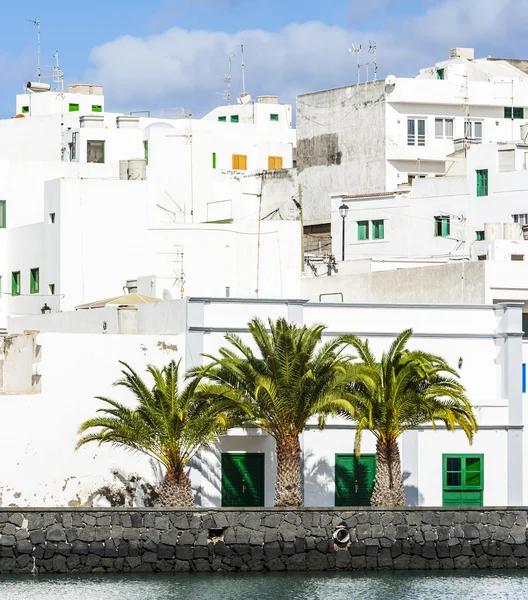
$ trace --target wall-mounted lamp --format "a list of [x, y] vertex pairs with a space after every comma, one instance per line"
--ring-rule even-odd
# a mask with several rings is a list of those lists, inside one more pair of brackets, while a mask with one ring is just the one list
[[463, 365], [463, 359], [461, 356], [458, 361], [458, 365], [459, 371], [462, 367]]
[[51, 313], [51, 308], [45, 303], [43, 307], [41, 309], [41, 313], [43, 314], [47, 314]]

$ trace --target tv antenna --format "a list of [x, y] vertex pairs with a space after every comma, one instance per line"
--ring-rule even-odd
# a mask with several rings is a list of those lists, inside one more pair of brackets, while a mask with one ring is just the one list
[[352, 44], [352, 48], [349, 48], [349, 52], [352, 54], [356, 54], [357, 58], [357, 82], [359, 85], [360, 81], [360, 70], [361, 66], [360, 61], [360, 55], [362, 47], [361, 45]]
[[244, 52], [244, 46], [245, 45], [241, 44], [241, 51], [242, 71], [242, 92], [245, 96], [246, 89], [245, 88], [245, 71]]
[[35, 19], [26, 19], [27, 22], [34, 24], [37, 28], [37, 73], [38, 81], [41, 81], [41, 21], [37, 18]]
[[229, 55], [228, 60], [228, 72], [225, 76], [224, 80], [227, 84], [227, 88], [224, 93], [224, 99], [227, 100], [228, 105], [230, 105], [231, 99], [231, 92], [232, 70], [232, 59], [234, 55]]
[[373, 54], [374, 72], [374, 81], [378, 80], [377, 79], [378, 66], [377, 63], [377, 45], [376, 41], [369, 41], [369, 53]]
[[57, 50], [54, 55], [55, 60], [55, 64], [53, 68], [52, 79], [56, 86], [55, 90], [63, 95], [64, 91], [64, 75], [63, 71], [59, 68], [59, 51]]

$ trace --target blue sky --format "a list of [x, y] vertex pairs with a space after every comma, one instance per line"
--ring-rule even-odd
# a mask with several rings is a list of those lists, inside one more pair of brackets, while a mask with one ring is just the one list
[[447, 57], [451, 46], [475, 46], [478, 55], [524, 57], [524, 25], [528, 12], [528, 0], [153, 0], [147, 2], [136, 0], [93, 0], [89, 3], [48, 2], [25, 0], [25, 3], [3, 2], [0, 24], [0, 75], [2, 82], [0, 97], [0, 117], [11, 116], [14, 103], [13, 95], [34, 75], [36, 59], [36, 28], [24, 19], [41, 18], [43, 62], [51, 65], [53, 53], [58, 50], [67, 82], [104, 83], [108, 109], [131, 110], [183, 107], [199, 115], [220, 102], [228, 54], [234, 53], [233, 89], [240, 92], [239, 44], [245, 44], [247, 89], [255, 96], [262, 93], [277, 94], [285, 101], [293, 102], [296, 94], [332, 86], [346, 85], [355, 81], [355, 65], [347, 49], [353, 42], [367, 45], [372, 38], [378, 42], [380, 75], [413, 76], [419, 69]]

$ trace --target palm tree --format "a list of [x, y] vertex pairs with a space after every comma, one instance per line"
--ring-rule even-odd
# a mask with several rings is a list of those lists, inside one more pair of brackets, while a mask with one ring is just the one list
[[277, 474], [275, 485], [275, 506], [303, 506], [303, 497], [301, 483], [301, 452], [299, 435], [312, 417], [319, 416], [319, 424], [323, 427], [325, 416], [347, 408], [348, 404], [339, 398], [338, 384], [349, 358], [341, 354], [345, 345], [339, 338], [317, 347], [321, 343], [324, 326], [300, 327], [289, 323], [282, 317], [275, 322], [269, 319], [269, 334], [263, 321], [254, 317], [247, 326], [259, 353], [260, 357], [236, 335], [226, 334], [225, 338], [231, 346], [220, 348], [218, 357], [206, 355], [212, 362], [204, 367], [195, 369], [195, 375], [208, 377], [210, 384], [200, 386], [200, 391], [223, 411], [229, 411], [242, 422], [250, 423], [272, 436], [276, 443]]
[[367, 341], [351, 335], [343, 337], [357, 352], [362, 362], [349, 366], [349, 381], [347, 398], [353, 407], [349, 414], [357, 423], [355, 447], [359, 455], [361, 439], [364, 430], [370, 430], [376, 438], [377, 463], [371, 505], [377, 507], [405, 506], [405, 500], [398, 439], [403, 432], [430, 422], [435, 430], [438, 423], [443, 423], [447, 430], [455, 430], [457, 426], [461, 428], [471, 444], [477, 426], [471, 405], [467, 399], [463, 385], [457, 379], [459, 374], [437, 355], [406, 349], [413, 330], [409, 329], [401, 333], [378, 362], [371, 351]]
[[139, 403], [136, 407], [130, 408], [109, 398], [96, 397], [106, 405], [96, 411], [102, 414], [86, 421], [79, 427], [79, 435], [91, 431], [77, 442], [76, 449], [90, 442], [106, 443], [145, 454], [165, 467], [166, 471], [159, 497], [162, 506], [194, 507], [194, 500], [190, 480], [186, 472], [189, 463], [198, 451], [207, 447], [227, 430], [228, 422], [225, 416], [213, 410], [195, 394], [199, 379], [195, 379], [181, 391], [178, 386], [179, 362], [172, 361], [161, 370], [151, 365], [146, 368], [155, 382], [150, 389], [129, 365], [121, 361], [123, 377], [113, 385], [124, 387], [131, 391]]

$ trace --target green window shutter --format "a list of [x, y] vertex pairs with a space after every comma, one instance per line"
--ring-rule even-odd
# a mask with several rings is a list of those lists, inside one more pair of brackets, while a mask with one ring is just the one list
[[335, 454], [335, 506], [369, 506], [373, 488], [376, 469], [376, 456], [373, 454], [361, 454], [360, 458], [354, 454]]
[[20, 273], [19, 271], [17, 272], [12, 272], [12, 288], [11, 292], [12, 296], [16, 296], [20, 295]]
[[383, 240], [384, 238], [384, 220], [373, 220], [372, 223], [372, 238], [376, 240]]
[[222, 507], [259, 507], [264, 506], [264, 453], [221, 453], [221, 481]]
[[357, 233], [357, 237], [358, 241], [368, 240], [369, 239], [368, 232], [368, 225], [369, 225], [368, 221], [360, 221], [356, 223], [358, 227]]
[[437, 70], [436, 75], [438, 80], [444, 80], [445, 78], [445, 71], [443, 68]]
[[513, 110], [513, 118], [516, 119], [524, 119], [524, 108], [520, 107], [514, 107]]
[[442, 218], [442, 226], [441, 233], [442, 237], [446, 237], [450, 235], [450, 218], [449, 216], [445, 216], [443, 217]]
[[279, 121], [279, 114], [270, 114], [270, 121]]
[[69, 112], [77, 112], [81, 109], [80, 108], [78, 103], [69, 103]]
[[6, 228], [6, 201], [4, 200], [0, 200], [0, 228]]
[[510, 107], [504, 107], [504, 118], [507, 119], [511, 119], [512, 117], [512, 108]]
[[33, 268], [31, 269], [30, 270], [30, 293], [33, 294], [35, 293], [39, 293], [39, 268]]
[[218, 122], [226, 122], [226, 116], [219, 116], [218, 118]]
[[22, 106], [22, 114], [28, 114], [29, 112], [29, 106]]
[[230, 118], [230, 122], [233, 123], [239, 123], [239, 115], [231, 115]]
[[212, 155], [212, 168], [215, 169], [216, 169], [217, 163], [217, 156], [216, 152], [213, 152]]
[[92, 105], [92, 112], [96, 112], [100, 113], [104, 111], [103, 110], [102, 105]]
[[442, 458], [443, 464], [443, 506], [483, 506], [484, 472], [483, 466], [484, 460], [483, 455], [448, 455], [444, 454]]
[[476, 240], [479, 241], [484, 241], [485, 239], [485, 232], [482, 230], [478, 231], [476, 231]]
[[146, 163], [147, 166], [149, 162], [149, 144], [148, 140], [144, 140], [146, 141], [143, 141], [144, 149], [144, 156]]
[[477, 197], [488, 196], [488, 170], [487, 169], [483, 170], [476, 170], [477, 182], [476, 193]]

